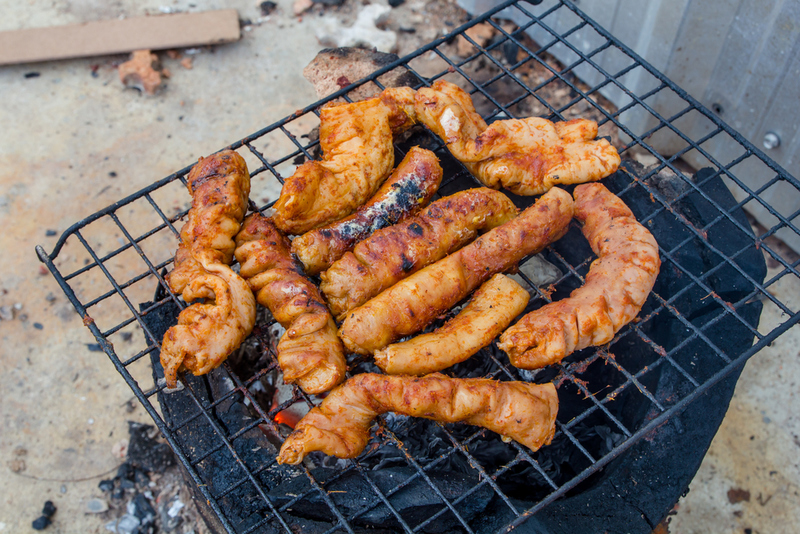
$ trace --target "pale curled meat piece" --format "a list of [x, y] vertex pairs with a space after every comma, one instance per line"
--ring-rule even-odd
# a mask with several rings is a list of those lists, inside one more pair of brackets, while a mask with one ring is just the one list
[[326, 271], [321, 274], [321, 288], [327, 299], [330, 309], [340, 321], [349, 310], [363, 304], [383, 290], [472, 241], [480, 231], [490, 230], [509, 221], [517, 215], [517, 209], [508, 197], [497, 191], [486, 188], [478, 188], [459, 192], [434, 202], [421, 213], [400, 223], [380, 230], [356, 245], [352, 252], [347, 252]]
[[638, 314], [652, 289], [660, 269], [658, 246], [651, 233], [637, 221], [628, 207], [617, 197], [600, 184], [585, 184], [574, 190], [576, 218], [583, 222], [583, 232], [598, 257], [591, 265], [583, 286], [573, 291], [569, 298], [548, 304], [527, 315], [501, 335], [499, 347], [507, 353], [513, 365], [526, 369], [536, 369], [559, 361], [576, 350], [609, 342], [618, 331]]
[[615, 148], [605, 139], [594, 140], [599, 130], [595, 121], [581, 119], [554, 123], [545, 119], [535, 117], [494, 121], [488, 126], [476, 112], [469, 95], [459, 87], [440, 79], [430, 88], [422, 88], [417, 93], [415, 103], [417, 119], [444, 140], [452, 154], [464, 164], [476, 178], [489, 187], [498, 188], [502, 186], [519, 195], [538, 195], [558, 184], [572, 184], [598, 180], [615, 172], [620, 164], [620, 158]]
[[516, 263], [525, 256], [539, 251], [565, 234], [573, 214], [573, 198], [561, 189], [553, 188], [514, 219], [488, 232], [467, 246], [390, 287], [363, 305], [350, 311], [339, 329], [340, 337], [349, 351], [361, 354], [370, 354], [404, 336], [418, 332], [455, 305], [493, 275], [515, 267]]
[[423, 375], [441, 370], [466, 360], [482, 348], [490, 344], [525, 308], [529, 300], [529, 293], [512, 279], [502, 274], [496, 274], [476, 291], [472, 298], [458, 314], [441, 327], [430, 333], [420, 335], [404, 342], [393, 344], [376, 351], [374, 355], [376, 365], [388, 374]]
[[297, 237], [292, 242], [292, 251], [304, 265], [307, 274], [314, 275], [328, 268], [346, 252], [352, 249], [355, 244], [380, 229], [396, 223], [417, 212], [428, 204], [441, 183], [442, 171], [437, 158], [432, 152], [415, 146], [408, 153], [389, 178], [369, 201], [350, 216]]
[[315, 394], [329, 390], [345, 378], [346, 364], [343, 348], [337, 334], [336, 326], [317, 287], [304, 276], [301, 264], [291, 257], [289, 240], [278, 231], [270, 220], [258, 214], [252, 214], [245, 220], [241, 230], [236, 237], [236, 258], [241, 264], [240, 273], [255, 294], [258, 302], [268, 308], [274, 317], [286, 330], [277, 346], [277, 357], [286, 383], [297, 383], [307, 393]]
[[393, 137], [415, 124], [414, 103], [414, 90], [406, 87], [386, 89], [375, 98], [355, 103], [332, 105], [322, 108], [320, 116], [320, 143], [323, 153], [322, 161], [309, 161], [298, 167], [294, 174], [286, 179], [279, 198], [275, 205], [274, 224], [285, 233], [298, 235], [349, 215], [375, 193], [394, 167]]
[[[252, 292], [245, 282], [228, 265], [207, 263], [204, 274], [193, 279], [184, 289], [183, 297], [187, 302], [200, 298], [206, 299], [206, 303], [195, 303], [183, 310], [178, 317], [178, 324], [167, 331], [162, 341], [161, 358], [167, 386], [175, 387], [177, 383], [177, 373], [182, 367], [197, 375], [205, 374], [217, 367], [234, 351], [251, 332], [255, 323], [255, 302]], [[208, 294], [213, 294], [213, 302], [208, 302]]]
[[183, 310], [178, 317], [178, 324], [165, 332], [160, 356], [167, 385], [172, 388], [177, 384], [177, 372], [183, 367], [198, 375], [204, 374], [220, 365], [251, 331], [255, 322], [255, 301], [249, 287], [228, 265], [232, 261], [234, 246], [233, 238], [238, 231], [247, 207], [250, 184], [249, 174], [244, 159], [233, 151], [224, 151], [200, 160], [191, 170], [187, 178], [187, 186], [193, 198], [187, 221], [181, 231], [181, 241], [175, 259], [175, 268], [166, 276], [172, 292], [182, 295], [186, 303], [205, 298], [205, 303], [195, 303]]
[[390, 376], [367, 373], [357, 375], [333, 391], [300, 421], [281, 447], [278, 462], [284, 464], [299, 464], [308, 452], [317, 451], [340, 458], [352, 458], [361, 454], [369, 439], [369, 429], [374, 419], [382, 413], [392, 412], [449, 423], [461, 422], [483, 427], [502, 435], [504, 439], [513, 439], [534, 451], [551, 442], [555, 431], [555, 424], [558, 408], [558, 399], [554, 385], [550, 383], [540, 385], [523, 382], [502, 382], [486, 379], [466, 379], [450, 378], [438, 373], [424, 377]]

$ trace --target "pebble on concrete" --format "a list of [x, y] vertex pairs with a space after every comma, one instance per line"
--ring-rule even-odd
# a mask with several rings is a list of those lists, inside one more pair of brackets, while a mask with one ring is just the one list
[[94, 498], [87, 501], [86, 506], [86, 513], [97, 514], [105, 512], [109, 509], [108, 503], [104, 500], [98, 498]]

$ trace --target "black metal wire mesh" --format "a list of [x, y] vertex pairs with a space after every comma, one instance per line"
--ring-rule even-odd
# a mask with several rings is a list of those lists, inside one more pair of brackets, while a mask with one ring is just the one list
[[[394, 487], [382, 488], [367, 474], [375, 464], [363, 458], [341, 463], [337, 475], [320, 483], [308, 467], [302, 467], [310, 487], [287, 501], [276, 500], [263, 476], [275, 466], [275, 457], [265, 453], [256, 460], [241, 453], [253, 432], [280, 434], [275, 415], [295, 403], [313, 404], [313, 399], [298, 390], [280, 406], [265, 406], [254, 393], [256, 383], [277, 367], [272, 353], [264, 368], [243, 377], [228, 364], [213, 373], [227, 381], [229, 388], [210, 397], [196, 381], [185, 379], [183, 392], [193, 415], [181, 421], [172, 421], [152, 399], [164, 389], [151, 375], [150, 356], [158, 352], [161, 338], [151, 330], [147, 316], [186, 305], [170, 293], [162, 275], [177, 247], [181, 218], [188, 212], [189, 199], [184, 186], [189, 166], [81, 221], [64, 233], [50, 254], [37, 246], [37, 251], [104, 350], [164, 434], [223, 527], [231, 532], [292, 531], [294, 519], [286, 512], [312, 496], [328, 507], [333, 518], [327, 531], [354, 532], [353, 521], [379, 507], [386, 507], [400, 530], [420, 532], [445, 515], [456, 521], [458, 528], [473, 533], [474, 527], [462, 514], [463, 505], [479, 492], [490, 491], [512, 514], [509, 531], [598, 472], [659, 425], [675, 415], [799, 320], [800, 313], [782, 302], [775, 284], [798, 275], [798, 264], [766, 241], [783, 227], [800, 234], [794, 221], [799, 212], [787, 216], [777, 212], [759, 196], [778, 183], [800, 191], [800, 184], [724, 123], [568, 2], [557, 2], [534, 17], [531, 5], [511, 0], [356, 84], [379, 83], [379, 76], [396, 68], [409, 69], [425, 86], [442, 77], [469, 88], [478, 108], [488, 120], [537, 114], [555, 120], [567, 120], [579, 113], [599, 120], [601, 135], [612, 135], [623, 158], [636, 149], [652, 156], [657, 163], [642, 176], [631, 177], [614, 191], [624, 199], [633, 191], [650, 195], [654, 207], [639, 220], [652, 228], [668, 214], [683, 225], [680, 240], [660, 246], [664, 269], [674, 269], [686, 282], [669, 294], [653, 293], [640, 319], [624, 328], [608, 346], [585, 351], [543, 374], [521, 375], [495, 347], [482, 352], [481, 375], [502, 379], [557, 379], [561, 395], [583, 395], [581, 408], [558, 416], [557, 435], [580, 459], [575, 474], [560, 474], [521, 445], [509, 443], [502, 466], [494, 466], [472, 452], [488, 432], [440, 424], [432, 431], [444, 444], [440, 457], [422, 464], [406, 444], [408, 437], [384, 419], [379, 424], [382, 443], [391, 446], [414, 475]], [[252, 170], [252, 198], [263, 211], [271, 206], [297, 158], [310, 158], [317, 144], [305, 137], [318, 123], [318, 110], [324, 102], [348, 96], [349, 87], [229, 146], [241, 153]], [[535, 295], [530, 306], [537, 307], [582, 282], [591, 259], [586, 250], [576, 259], [553, 246], [547, 254], [563, 274], [547, 288], [540, 288], [522, 272], [520, 276]], [[420, 482], [442, 502], [437, 512], [411, 525], [392, 503], [392, 496], [411, 487]], [[461, 496], [447, 496], [434, 475], [440, 466], [457, 461], [466, 462], [480, 478]], [[334, 500], [331, 488], [355, 473], [373, 494], [358, 510], [343, 510]], [[535, 504], [523, 507], [501, 487], [503, 478], [525, 470], [542, 483]], [[732, 320], [756, 339], [752, 347], [734, 354], [720, 347], [711, 332], [724, 320]], [[246, 489], [256, 502], [259, 520], [244, 526], [235, 524], [221, 501]], [[610, 405], [622, 395], [632, 396], [657, 414], [640, 425], [627, 425]], [[682, 313], [681, 300], [699, 290], [720, 311], [700, 327]], [[648, 380], [663, 365], [675, 371], [687, 386], [667, 401], [655, 395]], [[774, 216], [777, 223], [756, 237], [735, 213], [749, 203], [757, 203]], [[599, 416], [615, 438], [603, 454], [590, 450], [580, 424]], [[684, 335], [665, 346], [648, 337], [647, 326], [661, 316], [676, 318], [685, 328]], [[782, 312], [785, 320], [775, 327], [758, 327], [740, 312], [755, 299]], [[699, 228], [673, 207], [692, 195], [698, 196], [717, 214], [704, 226]], [[714, 290], [713, 279], [723, 271], [735, 272], [751, 290], [731, 303]], [[741, 266], [738, 260], [756, 250], [774, 265], [769, 278], [762, 282]], [[681, 250], [699, 244], [716, 262], [710, 270], [697, 272], [682, 262]], [[711, 170], [701, 181], [687, 177], [678, 160], [692, 150], [706, 159]], [[457, 163], [450, 162], [441, 193], [479, 184]], [[685, 184], [677, 196], [667, 197], [649, 179], [665, 170], [671, 171]], [[720, 160], [703, 146], [722, 135], [741, 148], [737, 158]], [[721, 176], [741, 201], [723, 206], [703, 186]], [[219, 413], [235, 398], [250, 406], [250, 415], [238, 426], [229, 424]], [[736, 174], [744, 165], [774, 174], [774, 178], [754, 191]], [[612, 352], [618, 344], [636, 341], [645, 355], [636, 365], [615, 359]], [[700, 371], [680, 359], [682, 349], [700, 342], [710, 363]], [[648, 143], [659, 134], [683, 140], [685, 147], [666, 158]], [[464, 32], [481, 21], [491, 24], [499, 37], [483, 47]], [[217, 454], [229, 454], [238, 469], [211, 478], [206, 464]], [[612, 383], [598, 384], [582, 380], [585, 370], [601, 363], [616, 373]], [[713, 245], [707, 235], [724, 225], [735, 233], [734, 248]], [[512, 29], [490, 17], [506, 7], [529, 22]], [[566, 10], [575, 18], [576, 24], [564, 33], [553, 30], [547, 21]], [[546, 55], [553, 46], [567, 47], [577, 58], [569, 65], [558, 64]], [[707, 122], [706, 133], [695, 140], [681, 129], [682, 120]], [[656, 125], [636, 132], [626, 119], [633, 113], [647, 113]], [[469, 57], [456, 57], [451, 42], [460, 35], [475, 49]], [[197, 428], [208, 438], [189, 446], [177, 436], [188, 428]], [[637, 95], [625, 82], [634, 76], [652, 79], [649, 90]], [[578, 68], [598, 73], [603, 81], [589, 87], [574, 76]], [[626, 95], [628, 103], [618, 108], [600, 94], [609, 87]], [[435, 138], [420, 131], [415, 141], [424, 140], [446, 162], [448, 153]], [[600, 66], [603, 54], [614, 54], [624, 67], [609, 73]], [[665, 117], [653, 108], [656, 98], [678, 104], [675, 113]], [[551, 40], [535, 45], [524, 34], [532, 27], [546, 31]], [[587, 52], [580, 49], [588, 33], [599, 46]], [[549, 95], [564, 90], [569, 97], [556, 107]], [[139, 309], [140, 303], [151, 301], [158, 286], [157, 300]], [[107, 242], [107, 235], [116, 235], [119, 242]], [[145, 336], [131, 336], [139, 328]]]

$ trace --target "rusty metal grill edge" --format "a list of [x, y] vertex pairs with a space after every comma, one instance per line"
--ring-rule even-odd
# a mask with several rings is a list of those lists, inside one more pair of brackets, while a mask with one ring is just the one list
[[[575, 376], [577, 363], [559, 365], [559, 373], [592, 401], [591, 411], [601, 410], [626, 438], [603, 457], [594, 459], [571, 433], [567, 422], [559, 421], [558, 430], [589, 458], [590, 466], [564, 484], [556, 484], [524, 448], [516, 445], [515, 462], [528, 462], [549, 484], [553, 491], [527, 510], [517, 510], [494, 482], [491, 474], [483, 471], [480, 485], [489, 484], [516, 516], [503, 530], [508, 532], [603, 468], [653, 430], [677, 414], [800, 320], [800, 312], [789, 308], [768, 288], [786, 275], [798, 277], [797, 262], [791, 262], [763, 241], [783, 227], [800, 234], [791, 217], [783, 217], [760, 199], [759, 194], [776, 182], [787, 182], [800, 192], [800, 183], [712, 113], [565, 0], [556, 3], [535, 17], [530, 6], [518, 0], [510, 0], [365, 78], [227, 147], [246, 151], [262, 164], [250, 174], [268, 173], [282, 183], [282, 177], [276, 168], [298, 156], [309, 158], [315, 143], [301, 143], [289, 129], [297, 119], [316, 113], [325, 102], [346, 97], [353, 88], [373, 81], [397, 67], [409, 69], [425, 86], [446, 75], [461, 75], [474, 86], [473, 97], [486, 99], [495, 109], [486, 118], [515, 115], [508, 109], [531, 96], [548, 109], [550, 119], [565, 120], [568, 108], [579, 102], [587, 102], [602, 115], [601, 124], [612, 123], [629, 141], [619, 149], [622, 154], [637, 145], [657, 159], [657, 167], [628, 187], [642, 187], [655, 199], [657, 208], [642, 223], [653, 222], [659, 213], [670, 209], [670, 202], [645, 180], [665, 168], [683, 178], [688, 188], [681, 196], [696, 193], [720, 211], [717, 219], [700, 230], [684, 220], [693, 236], [670, 250], [661, 249], [662, 258], [681, 268], [672, 255], [690, 239], [705, 240], [705, 231], [724, 219], [749, 236], [751, 231], [730, 214], [748, 202], [760, 202], [780, 221], [731, 257], [711, 248], [722, 260], [719, 265], [731, 266], [755, 287], [750, 296], [735, 303], [726, 303], [707, 286], [708, 272], [698, 276], [684, 270], [692, 284], [708, 290], [710, 298], [727, 308], [721, 316], [733, 316], [756, 337], [753, 346], [731, 359], [699, 329], [675, 312], [691, 333], [668, 352], [646, 337], [633, 323], [612, 341], [634, 332], [661, 357], [657, 364], [675, 366], [692, 384], [693, 390], [668, 407], [662, 406], [639, 382], [643, 372], [620, 370], [626, 377], [619, 390], [636, 386], [661, 413], [639, 429], [628, 429], [606, 409], [605, 399], [598, 401]], [[97, 341], [171, 445], [182, 464], [225, 529], [237, 531], [195, 467], [203, 459], [191, 458], [176, 439], [175, 432], [164, 420], [150, 399], [163, 388], [162, 384], [143, 389], [129, 368], [138, 360], [158, 350], [160, 341], [149, 330], [142, 317], [168, 302], [186, 306], [168, 291], [161, 272], [172, 260], [152, 261], [144, 249], [145, 240], [163, 231], [178, 239], [177, 221], [186, 214], [185, 208], [169, 216], [154, 198], [156, 192], [185, 177], [189, 166], [83, 219], [64, 232], [50, 254], [37, 245], [37, 255], [48, 268]], [[242, 478], [222, 495], [249, 481], [254, 486], [270, 513], [247, 533], [273, 521], [290, 533], [290, 527], [268, 496], [255, 474], [238, 456], [233, 443], [246, 429], [227, 435], [209, 411], [236, 392], [248, 399], [258, 415], [257, 423], [277, 429], [273, 419], [279, 408], [260, 407], [248, 387], [269, 369], [243, 382], [226, 364], [221, 370], [234, 382], [234, 390], [209, 406], [187, 387], [199, 410], [242, 469]], [[676, 166], [677, 159], [690, 150], [698, 151], [728, 183], [747, 192], [747, 198], [729, 210], [721, 207]], [[725, 364], [714, 374], [698, 382], [669, 356], [696, 338], [704, 341]], [[521, 37], [526, 25], [510, 33], [490, 17], [505, 9], [516, 9], [530, 19], [528, 26], [538, 25], [552, 35], [552, 41], [533, 51]], [[768, 332], [761, 332], [739, 316], [738, 309], [751, 299], [762, 299], [784, 312], [787, 320]], [[377, 487], [372, 485], [376, 498], [372, 506], [386, 505], [405, 531], [417, 531], [449, 509], [468, 533], [472, 529], [429, 478], [425, 469], [409, 457], [410, 463], [444, 503], [443, 510], [420, 525], [409, 526]], [[779, 265], [782, 271], [763, 283], [753, 279], [734, 262], [737, 255], [754, 246]], [[137, 237], [132, 235], [118, 214], [123, 208], [138, 201], [146, 202], [161, 222]], [[100, 220], [109, 220], [124, 236], [123, 245], [101, 255], [81, 231]], [[775, 173], [775, 179], [758, 191], [751, 191], [735, 174], [733, 168], [747, 158], [755, 158]], [[147, 346], [127, 358], [121, 358], [110, 339], [128, 325], [139, 325], [148, 339]], [[728, 135], [742, 147], [742, 156], [724, 165], [703, 149], [702, 143], [717, 135]], [[146, 270], [120, 284], [109, 268], [111, 260], [130, 251], [135, 253], [145, 262]], [[166, 295], [147, 309], [138, 310], [125, 291], [146, 280], [161, 286]], [[115, 296], [120, 298], [125, 318], [109, 328], [101, 328], [88, 311]], [[687, 144], [684, 149], [666, 158], [647, 145], [647, 137], [661, 130], [669, 131]], [[660, 125], [647, 132], [630, 132], [621, 116], [637, 106], [656, 116]], [[697, 141], [686, 136], [676, 124], [688, 113], [700, 113], [710, 124], [710, 133]], [[290, 141], [293, 149], [280, 158], [270, 160], [253, 143], [274, 133]], [[82, 247], [89, 254], [85, 264], [64, 275], [55, 263], [64, 247]], [[617, 110], [607, 110], [594, 97], [607, 84], [614, 84], [629, 96], [630, 103]], [[663, 91], [686, 103], [682, 111], [671, 117], [661, 117], [647, 101]], [[570, 103], [558, 110], [536, 92], [551, 83], [563, 84], [575, 95]], [[112, 288], [90, 299], [80, 297], [75, 287], [83, 276], [103, 275]], [[556, 44], [570, 48], [579, 58], [560, 71], [540, 58], [543, 53]], [[638, 96], [627, 89], [623, 77], [640, 68], [655, 80], [653, 89]], [[606, 73], [592, 58], [607, 51], [624, 54], [631, 63], [618, 73]], [[307, 468], [301, 467], [337, 519], [331, 530], [353, 531], [350, 524]], [[547, 15], [563, 8], [573, 12], [577, 24], [562, 35], [548, 28]], [[550, 71], [547, 79], [532, 88], [524, 84], [515, 73], [530, 61]], [[476, 49], [469, 58], [452, 59], [439, 48], [457, 36], [464, 36]], [[501, 37], [483, 48], [464, 32], [479, 22], [489, 22]], [[519, 84], [524, 93], [510, 102], [501, 102], [491, 93], [490, 86], [502, 78]], [[424, 54], [433, 54], [448, 66], [433, 77], [424, 77], [410, 63]], [[605, 44], [585, 54], [569, 39], [583, 31], [593, 31], [605, 38]], [[575, 79], [572, 70], [583, 63], [601, 72], [605, 81], [588, 89]], [[471, 62], [480, 60], [489, 62], [498, 74], [480, 84], [467, 73]], [[525, 57], [511, 64], [496, 57], [503, 45], [515, 46]], [[564, 261], [565, 272], [557, 284], [571, 276], [581, 279], [578, 270], [587, 267], [588, 259], [578, 266]], [[455, 450], [480, 466], [463, 444], [442, 426]], [[515, 378], [507, 366], [488, 353], [496, 365], [493, 377]], [[668, 310], [677, 295], [665, 299], [656, 294], [657, 311]], [[548, 295], [526, 279], [542, 301], [549, 301]], [[299, 392], [295, 397], [310, 403], [310, 399]], [[388, 439], [403, 447], [398, 438], [390, 434]], [[599, 351], [586, 359], [605, 358]], [[363, 470], [356, 461], [348, 469]]]

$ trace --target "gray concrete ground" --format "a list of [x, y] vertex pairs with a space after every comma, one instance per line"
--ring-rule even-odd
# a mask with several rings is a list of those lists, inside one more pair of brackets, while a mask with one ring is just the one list
[[[191, 71], [163, 55], [162, 59], [172, 73], [166, 91], [152, 98], [121, 86], [113, 63], [124, 57], [87, 59], [0, 68], [0, 157], [0, 243], [0, 306], [17, 306], [13, 320], [0, 320], [0, 533], [29, 532], [45, 500], [52, 499], [58, 508], [49, 532], [104, 532], [102, 519], [85, 513], [86, 501], [101, 494], [96, 484], [120, 465], [114, 446], [127, 436], [127, 420], [147, 421], [147, 417], [104, 354], [87, 350], [94, 341], [50, 276], [42, 272], [33, 250], [35, 243], [51, 249], [59, 234], [77, 220], [207, 154], [316, 100], [313, 88], [302, 78], [302, 69], [321, 48], [313, 33], [322, 18], [338, 16], [319, 7], [302, 17], [292, 16], [292, 0], [278, 0], [279, 11], [244, 32], [241, 42], [194, 54]], [[800, 423], [792, 408], [796, 400], [798, 369], [797, 329], [792, 330], [748, 363], [730, 411], [698, 475], [672, 521], [671, 532], [792, 532], [800, 517], [798, 502]], [[0, 30], [59, 24], [159, 12], [161, 6], [185, 10], [235, 7], [242, 19], [259, 20], [258, 2], [248, 0], [171, 2], [33, 0], [23, 3], [0, 0]], [[797, 279], [786, 279], [773, 289], [796, 310], [800, 304], [800, 288]], [[773, 306], [763, 316], [764, 324], [776, 324], [782, 319]], [[425, 39], [435, 37], [442, 28], [420, 30]], [[425, 3], [416, 3], [419, 20], [424, 20]]]

